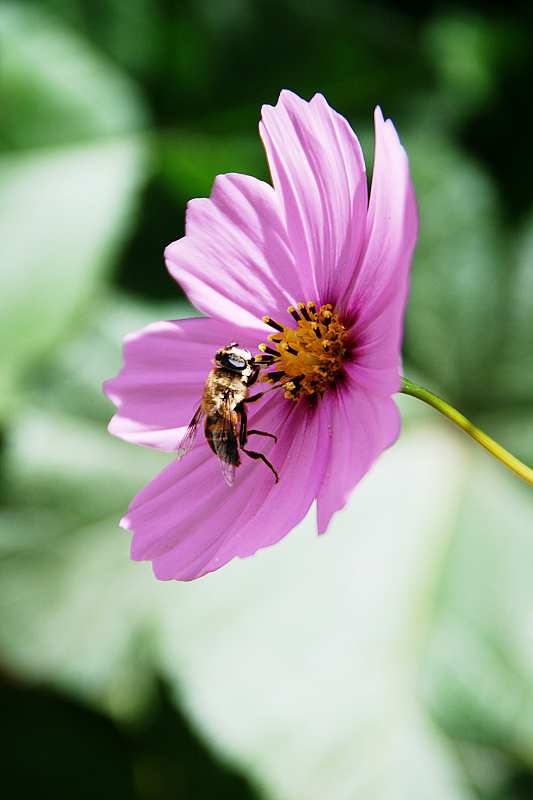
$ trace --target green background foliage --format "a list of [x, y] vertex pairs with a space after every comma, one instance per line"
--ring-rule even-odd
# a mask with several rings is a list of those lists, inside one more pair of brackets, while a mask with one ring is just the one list
[[182, 234], [187, 199], [208, 194], [215, 174], [236, 170], [269, 179], [256, 128], [260, 107], [286, 86], [307, 97], [319, 90], [355, 127], [372, 163], [372, 109], [377, 102], [397, 125], [410, 157], [422, 221], [404, 341], [405, 372], [450, 399], [528, 463], [533, 463], [533, 114], [529, 96], [533, 62], [528, 31], [533, 20], [529, 6], [511, 3], [489, 14], [482, 4], [351, 3], [346, 0], [273, 1], [46, 0], [0, 4], [0, 145], [1, 337], [0, 688], [3, 729], [3, 786], [16, 786], [17, 797], [206, 798], [285, 800], [523, 800], [533, 795], [533, 498], [529, 489], [409, 397], [401, 400], [405, 428], [399, 443], [383, 457], [323, 539], [315, 540], [311, 518], [278, 546], [193, 584], [157, 584], [148, 565], [129, 562], [127, 537], [116, 525], [130, 499], [166, 462], [167, 457], [113, 440], [104, 429], [112, 410], [99, 385], [119, 368], [121, 336], [149, 322], [194, 314], [162, 265], [162, 248]]

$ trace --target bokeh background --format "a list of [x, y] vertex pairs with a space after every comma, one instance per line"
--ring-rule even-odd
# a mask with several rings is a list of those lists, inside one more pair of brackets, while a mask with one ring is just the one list
[[231, 798], [237, 800], [520, 800], [533, 797], [533, 497], [530, 489], [412, 398], [400, 398], [405, 425], [400, 442], [382, 458], [320, 541], [310, 518], [278, 546], [189, 585], [156, 583], [148, 565], [129, 562], [127, 535], [116, 527], [129, 498], [167, 462], [164, 456], [111, 439], [104, 428], [112, 410], [99, 385], [119, 367], [121, 337], [151, 321], [194, 314], [162, 266], [162, 247], [182, 234], [186, 199], [207, 194], [216, 173], [238, 170], [268, 179], [257, 131], [259, 108], [286, 86], [307, 97], [319, 89], [352, 122], [372, 163], [371, 110], [378, 101], [397, 126], [410, 156], [422, 221], [404, 343], [406, 374], [443, 394], [527, 462], [533, 463], [533, 139], [531, 5], [507, 3], [489, 12], [483, 3], [236, 0], [44, 0], [0, 5], [0, 137], [1, 345], [0, 688], [2, 716], [2, 785], [6, 797], [102, 798]]

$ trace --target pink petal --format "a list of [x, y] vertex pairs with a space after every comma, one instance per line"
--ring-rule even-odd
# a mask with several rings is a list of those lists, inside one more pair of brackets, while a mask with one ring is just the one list
[[164, 252], [169, 271], [185, 290], [192, 303], [203, 312], [213, 316], [232, 320], [239, 325], [264, 329], [261, 319], [263, 315], [286, 314], [287, 307], [301, 300], [303, 291], [290, 249], [277, 198], [271, 186], [252, 177], [235, 174], [217, 176], [210, 199], [193, 199], [188, 205], [185, 237], [170, 244]]
[[399, 412], [392, 398], [373, 394], [357, 386], [348, 377], [346, 385], [338, 388], [337, 392], [325, 395], [322, 401], [323, 413], [329, 417], [330, 439], [329, 458], [317, 503], [317, 516], [318, 530], [320, 534], [326, 531], [332, 515], [346, 504], [351, 491], [370, 468], [381, 452], [395, 441], [400, 432], [400, 417]]
[[275, 190], [280, 194], [291, 246], [297, 266], [305, 280], [305, 295], [302, 299], [341, 304], [359, 257], [364, 240], [367, 206], [367, 195], [365, 166], [359, 142], [345, 119], [329, 107], [323, 96], [317, 95], [308, 103], [287, 90], [281, 92], [277, 106], [263, 106], [260, 131], [266, 150]]
[[409, 272], [418, 231], [418, 220], [415, 197], [409, 171], [408, 159], [390, 120], [384, 121], [379, 107], [375, 114], [376, 143], [374, 169], [367, 224], [367, 246], [355, 278], [350, 304], [355, 319], [354, 332], [356, 343], [354, 359], [358, 366], [361, 384], [382, 392], [395, 392], [399, 387], [400, 353], [403, 328], [403, 320], [408, 291]]
[[278, 437], [277, 444], [266, 438], [252, 436], [247, 447], [266, 453], [280, 473], [280, 482], [276, 486], [271, 472], [260, 461], [252, 461], [243, 454], [234, 486], [229, 487], [224, 483], [217, 460], [204, 441], [181, 461], [172, 463], [135, 498], [121, 525], [133, 531], [132, 558], [152, 560], [155, 574], [160, 579], [190, 580], [218, 568], [236, 556], [245, 557], [285, 536], [305, 514], [316, 494], [322, 475], [322, 462], [319, 451], [320, 417], [302, 404], [298, 406], [278, 396], [272, 398], [256, 411], [249, 408], [249, 426], [276, 433]]
[[153, 323], [142, 330], [127, 336], [124, 343], [124, 365], [116, 377], [105, 382], [104, 391], [117, 407], [117, 412], [110, 422], [109, 429], [111, 433], [130, 442], [170, 451], [175, 450], [201, 399], [205, 382], [216, 350], [234, 340], [253, 351], [258, 343], [255, 333], [226, 322], [204, 318]]

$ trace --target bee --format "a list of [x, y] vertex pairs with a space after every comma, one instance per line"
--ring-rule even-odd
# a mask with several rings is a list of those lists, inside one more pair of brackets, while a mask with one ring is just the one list
[[179, 460], [189, 452], [195, 439], [200, 422], [204, 419], [204, 430], [207, 441], [214, 454], [218, 457], [224, 479], [229, 486], [234, 485], [236, 468], [240, 465], [240, 452], [244, 453], [252, 459], [260, 460], [273, 472], [276, 484], [279, 479], [278, 473], [263, 453], [246, 449], [248, 438], [252, 434], [269, 437], [277, 441], [277, 437], [273, 434], [257, 430], [248, 430], [246, 404], [260, 399], [264, 392], [249, 396], [249, 389], [258, 379], [262, 365], [258, 363], [250, 351], [233, 342], [216, 352], [213, 362], [214, 366], [207, 377], [201, 402], [194, 415], [183, 438], [178, 447], [177, 456]]

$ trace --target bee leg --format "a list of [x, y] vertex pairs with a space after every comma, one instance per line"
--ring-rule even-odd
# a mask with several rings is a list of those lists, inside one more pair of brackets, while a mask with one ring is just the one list
[[253, 429], [254, 430], [248, 430], [247, 425], [247, 412], [241, 401], [236, 410], [240, 417], [239, 443], [242, 448], [246, 445], [249, 435], [255, 434], [256, 435], [271, 437], [276, 443], [278, 438], [274, 434]]
[[241, 451], [245, 453], [251, 458], [255, 460], [262, 460], [265, 465], [271, 470], [275, 477], [275, 482], [278, 483], [279, 479], [278, 473], [264, 454], [257, 452], [245, 449], [248, 437], [248, 435], [254, 433], [260, 435], [264, 435], [272, 437], [277, 441], [277, 438], [272, 434], [254, 430], [248, 431], [247, 424], [247, 413], [243, 403], [240, 403], [238, 408], [236, 410], [240, 416], [239, 442]]
[[[251, 396], [252, 397], [247, 397], [241, 402], [245, 403], [249, 403], [254, 402], [258, 400], [263, 397], [266, 393], [282, 387], [290, 380], [294, 380], [295, 382], [302, 379], [304, 376], [298, 376], [291, 378], [283, 373], [281, 372], [276, 373], [278, 376], [273, 384], [270, 388]], [[281, 381], [283, 377], [285, 380]], [[249, 387], [250, 383], [249, 381], [248, 385]]]
[[241, 402], [246, 403], [251, 403], [256, 401], [260, 399], [266, 393], [264, 392], [259, 392], [258, 394], [252, 395], [251, 397], [247, 397]]
[[277, 436], [271, 433], [253, 429], [247, 431], [247, 435], [249, 436], [253, 434], [272, 438], [276, 443], [277, 441]]
[[248, 381], [247, 386], [249, 387], [255, 383], [258, 379], [259, 375], [260, 375], [261, 367], [257, 365], [253, 369], [253, 371]]
[[235, 409], [239, 416], [240, 421], [239, 438], [239, 445], [243, 448], [247, 441], [247, 413], [242, 401]]
[[273, 466], [264, 454], [257, 452], [248, 450], [241, 446], [241, 451], [247, 454], [251, 458], [255, 460], [259, 459], [271, 470], [275, 477], [275, 483], [279, 483], [279, 476], [277, 472]]

